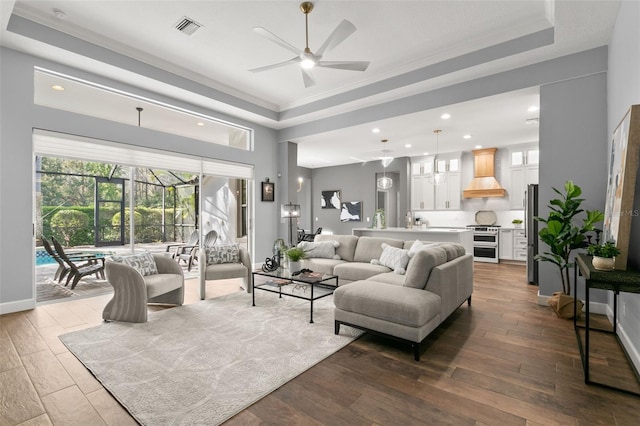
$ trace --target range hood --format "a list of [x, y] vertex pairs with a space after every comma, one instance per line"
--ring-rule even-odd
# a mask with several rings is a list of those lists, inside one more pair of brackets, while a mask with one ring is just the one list
[[498, 148], [486, 148], [472, 151], [474, 156], [474, 178], [468, 186], [463, 192], [463, 198], [505, 197], [506, 191], [495, 178], [495, 153]]

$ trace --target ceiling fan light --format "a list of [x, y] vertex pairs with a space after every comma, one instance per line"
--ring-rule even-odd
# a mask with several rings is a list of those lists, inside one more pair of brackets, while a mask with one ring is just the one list
[[311, 60], [313, 59], [303, 59], [301, 62], [301, 67], [305, 69], [310, 69], [314, 68], [315, 64], [315, 61]]

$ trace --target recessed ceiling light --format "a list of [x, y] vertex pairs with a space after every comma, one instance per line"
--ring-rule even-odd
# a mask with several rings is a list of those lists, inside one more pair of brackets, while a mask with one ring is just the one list
[[539, 107], [534, 105], [532, 107], [531, 105], [528, 109], [529, 112], [534, 112], [539, 110]]
[[197, 122], [197, 126], [203, 126], [206, 125], [202, 122]]
[[372, 131], [374, 133], [379, 133], [380, 131], [380, 129], [378, 128], [373, 128]]
[[59, 85], [55, 84], [57, 85], [53, 85], [50, 87], [54, 90], [59, 91], [63, 91], [66, 89], [63, 86]]
[[470, 134], [466, 134], [462, 137], [465, 139], [471, 139], [472, 136]]
[[475, 149], [481, 149], [482, 147], [482, 145], [477, 145], [476, 144]]
[[405, 148], [410, 148], [413, 146], [410, 144], [405, 144]]
[[445, 114], [442, 114], [440, 118], [445, 120], [450, 118], [451, 116], [451, 115], [447, 113], [443, 113]]
[[422, 156], [423, 155], [426, 155], [424, 156], [429, 155], [429, 152], [423, 152]]

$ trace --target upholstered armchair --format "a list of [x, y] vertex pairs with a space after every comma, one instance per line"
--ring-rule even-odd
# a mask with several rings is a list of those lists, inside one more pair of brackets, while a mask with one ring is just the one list
[[114, 289], [113, 298], [108, 302], [103, 311], [103, 320], [108, 321], [147, 322], [147, 303], [181, 305], [184, 301], [184, 276], [181, 266], [169, 257], [157, 254], [144, 253], [126, 256], [113, 256], [107, 260], [105, 265], [106, 277]]
[[252, 278], [252, 264], [249, 252], [245, 249], [240, 247], [236, 244], [221, 245], [205, 248], [206, 256], [205, 281], [201, 283], [202, 286], [201, 291], [202, 299], [204, 299], [206, 281], [236, 278], [242, 278], [243, 282], [242, 287], [249, 293], [253, 291]]

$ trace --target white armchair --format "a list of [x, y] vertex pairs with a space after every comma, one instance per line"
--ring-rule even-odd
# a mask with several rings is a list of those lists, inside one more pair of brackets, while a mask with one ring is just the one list
[[249, 252], [245, 249], [233, 244], [225, 246], [214, 246], [210, 248], [206, 248], [206, 264], [204, 281], [201, 282], [201, 298], [204, 299], [206, 281], [236, 278], [243, 278], [243, 288], [249, 293], [253, 291], [252, 278], [252, 264]]
[[142, 255], [120, 256], [114, 256], [105, 263], [106, 278], [114, 288], [114, 295], [104, 308], [102, 317], [106, 321], [147, 322], [147, 303], [182, 305], [184, 301], [184, 276], [181, 266], [170, 258], [162, 255], [152, 255], [147, 253]]

